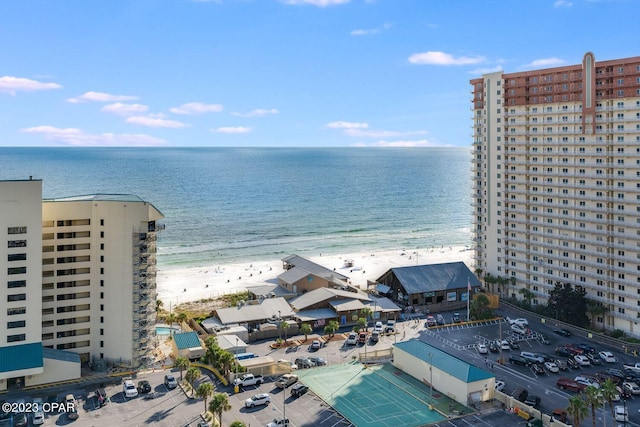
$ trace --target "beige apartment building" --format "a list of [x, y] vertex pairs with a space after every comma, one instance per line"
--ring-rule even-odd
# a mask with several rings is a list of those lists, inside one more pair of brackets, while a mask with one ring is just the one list
[[513, 283], [500, 289], [502, 295], [514, 295], [521, 299], [518, 289], [525, 288], [534, 293], [533, 304], [546, 304], [548, 293], [558, 281], [585, 288], [588, 298], [608, 308], [607, 313], [594, 319], [596, 326], [622, 330], [633, 335], [640, 335], [640, 105], [640, 57], [600, 61], [590, 52], [585, 54], [581, 64], [515, 73], [494, 72], [471, 81], [473, 124], [473, 188], [472, 201], [476, 267], [491, 275], [508, 279]]
[[[144, 366], [154, 347], [156, 284], [156, 248], [157, 234], [164, 226], [157, 222], [164, 217], [154, 206], [136, 196], [104, 194], [42, 200], [42, 181], [0, 181], [0, 201], [4, 205], [0, 212], [0, 238], [8, 242], [0, 250], [9, 261], [7, 270], [0, 273], [0, 279], [9, 290], [6, 311], [0, 312], [0, 320], [7, 325], [7, 333], [0, 342], [0, 378], [7, 378], [6, 388], [17, 382], [28, 385], [51, 382], [51, 372], [47, 372], [47, 358], [72, 363], [66, 376], [80, 374], [80, 363], [89, 362], [98, 370], [112, 364], [134, 368]], [[40, 348], [39, 365], [28, 370], [14, 368], [16, 354], [10, 348], [19, 345]]]

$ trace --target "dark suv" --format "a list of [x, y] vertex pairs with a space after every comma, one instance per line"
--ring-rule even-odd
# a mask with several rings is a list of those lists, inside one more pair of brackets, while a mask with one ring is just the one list
[[523, 357], [514, 355], [509, 357], [509, 362], [513, 364], [525, 366], [527, 366], [531, 363]]
[[150, 392], [151, 390], [151, 386], [149, 382], [145, 380], [141, 380], [143, 381], [139, 381], [137, 389], [140, 394], [145, 394]]
[[308, 386], [305, 385], [300, 383], [296, 383], [291, 389], [291, 395], [296, 398], [304, 394], [308, 391]]
[[525, 400], [524, 403], [536, 409], [539, 409], [541, 405], [541, 398], [537, 396], [532, 395], [528, 395]]

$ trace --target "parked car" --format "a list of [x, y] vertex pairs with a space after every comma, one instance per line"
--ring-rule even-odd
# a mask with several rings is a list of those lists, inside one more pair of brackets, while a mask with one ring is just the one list
[[367, 333], [365, 332], [360, 332], [358, 336], [357, 343], [361, 345], [363, 345], [366, 343], [367, 339]]
[[512, 325], [516, 324], [522, 326], [520, 327], [527, 328], [528, 326], [528, 322], [526, 318], [520, 318], [512, 319], [508, 317], [506, 318], [509, 324]]
[[302, 369], [315, 367], [315, 363], [313, 362], [308, 358], [297, 358], [296, 360], [295, 358], [295, 363], [298, 367], [298, 368]]
[[519, 349], [520, 347], [517, 341], [513, 340], [514, 339], [509, 339], [508, 341], [510, 349], [515, 350], [515, 349]]
[[591, 353], [586, 353], [586, 356], [589, 360], [592, 366], [593, 365], [600, 365], [602, 364], [602, 360], [598, 356]]
[[436, 316], [436, 320], [438, 325], [445, 325], [446, 323], [444, 318], [441, 314], [437, 314]]
[[615, 406], [615, 412], [614, 410], [615, 416], [615, 420], [625, 422], [625, 423], [629, 421], [628, 412], [626, 406]]
[[557, 346], [555, 349], [555, 354], [564, 357], [571, 357], [572, 355], [569, 351], [565, 346]]
[[504, 381], [500, 380], [496, 380], [495, 383], [495, 390], [500, 392], [504, 391], [505, 385], [506, 385]]
[[459, 312], [454, 312], [453, 317], [452, 316], [453, 323], [460, 323], [462, 320]]
[[132, 398], [138, 396], [138, 391], [133, 381], [131, 380], [125, 380], [123, 384], [123, 392], [126, 398]]
[[554, 361], [558, 368], [563, 371], [568, 369], [569, 367], [566, 360], [564, 359], [557, 359]]
[[566, 358], [566, 362], [570, 369], [580, 369], [580, 365], [571, 357], [567, 359]]
[[349, 345], [356, 345], [357, 343], [357, 334], [354, 332], [350, 332], [346, 340], [346, 344]]
[[527, 399], [528, 395], [528, 390], [527, 390], [523, 388], [517, 388], [512, 392], [511, 396], [521, 402], [523, 402]]
[[150, 384], [147, 380], [143, 380], [138, 382], [138, 392], [141, 394], [145, 394], [151, 392], [151, 388], [152, 389]]
[[253, 395], [251, 398], [246, 399], [245, 403], [245, 407], [250, 408], [252, 408], [256, 406], [264, 405], [268, 405], [270, 402], [271, 398], [269, 394], [267, 393], [261, 393]]
[[314, 340], [310, 346], [309, 350], [311, 351], [315, 351], [319, 350], [322, 346], [319, 340]]
[[500, 345], [501, 350], [510, 350], [511, 347], [510, 346], [509, 341], [505, 339], [506, 340], [502, 340]]
[[512, 332], [519, 335], [523, 335], [527, 334], [528, 329], [518, 324], [512, 324], [510, 327]]
[[622, 385], [623, 389], [627, 391], [633, 395], [637, 395], [640, 394], [640, 387], [637, 383], [625, 381]]
[[379, 341], [380, 337], [380, 332], [374, 330], [371, 334], [370, 339], [373, 344], [377, 343]]
[[538, 337], [538, 341], [543, 344], [546, 345], [550, 345], [551, 343], [549, 339], [544, 335], [539, 335]]
[[32, 421], [33, 425], [40, 425], [44, 423], [45, 417], [43, 407], [44, 402], [42, 398], [34, 398], [33, 403], [33, 410]]
[[574, 378], [574, 382], [575, 381], [586, 386], [592, 386], [598, 388], [600, 388], [600, 384], [596, 377], [593, 377], [585, 375], [580, 375], [582, 376], [577, 376]]
[[277, 418], [267, 424], [267, 427], [286, 427], [290, 426], [290, 422], [289, 419]]
[[542, 367], [539, 363], [531, 363], [530, 367], [534, 374], [539, 375], [544, 375], [545, 373], [544, 369]]
[[566, 337], [568, 337], [572, 335], [570, 331], [566, 329], [555, 329], [553, 332], [558, 335]]
[[601, 360], [602, 360], [607, 363], [617, 363], [618, 361], [617, 357], [614, 356], [612, 352], [608, 351], [600, 351], [598, 354]]
[[374, 327], [374, 331], [376, 331], [380, 333], [382, 333], [384, 328], [383, 323], [381, 321], [377, 321], [379, 322], [376, 322]]
[[586, 387], [586, 385], [577, 382], [568, 378], [562, 377], [557, 380], [556, 384], [559, 389], [563, 390], [567, 390], [577, 392], [582, 392]]
[[286, 388], [295, 383], [299, 380], [297, 375], [290, 374], [286, 374], [282, 376], [275, 383], [276, 387], [282, 388]]
[[176, 388], [178, 384], [174, 376], [170, 374], [168, 374], [164, 376], [164, 384], [166, 388], [170, 390]]
[[535, 353], [523, 351], [520, 354], [521, 357], [532, 363], [544, 363], [544, 358], [540, 356]]
[[559, 366], [554, 362], [545, 362], [544, 365], [545, 369], [551, 373], [558, 373], [560, 370]]
[[301, 383], [295, 383], [291, 389], [291, 395], [296, 398], [304, 394], [308, 391], [308, 386], [305, 385]]
[[488, 353], [488, 349], [486, 345], [481, 343], [476, 345], [477, 352], [480, 354], [486, 354]]
[[521, 356], [511, 355], [509, 358], [509, 362], [512, 364], [520, 365], [522, 366], [526, 366], [530, 364], [530, 362], [522, 357]]
[[437, 326], [437, 322], [434, 316], [430, 315], [427, 318], [426, 322], [426, 326], [428, 327], [432, 327]]
[[496, 341], [491, 341], [489, 344], [488, 349], [489, 347], [489, 351], [494, 352], [499, 352], [500, 350], [500, 346], [498, 342]]
[[587, 344], [583, 343], [577, 343], [579, 344], [574, 344], [576, 347], [581, 349], [586, 353], [595, 353], [595, 348]]
[[586, 356], [582, 355], [576, 355], [575, 354], [574, 359], [579, 365], [584, 366], [590, 366], [591, 364], [589, 360]]
[[312, 356], [314, 357], [309, 357], [308, 359], [313, 362], [315, 366], [322, 366], [327, 365], [327, 361], [322, 358], [318, 356]]

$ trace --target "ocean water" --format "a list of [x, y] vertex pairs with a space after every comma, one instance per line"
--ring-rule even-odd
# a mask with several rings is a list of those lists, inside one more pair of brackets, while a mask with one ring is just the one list
[[470, 151], [467, 147], [445, 148], [16, 148], [2, 147], [0, 151], [0, 180], [34, 178], [43, 180], [43, 198], [49, 198], [101, 193], [134, 194], [151, 203], [165, 215], [166, 230], [160, 234], [158, 249], [159, 269], [168, 269], [240, 262], [278, 259], [293, 253], [301, 255], [336, 254], [397, 249], [414, 249], [471, 244], [471, 210]]

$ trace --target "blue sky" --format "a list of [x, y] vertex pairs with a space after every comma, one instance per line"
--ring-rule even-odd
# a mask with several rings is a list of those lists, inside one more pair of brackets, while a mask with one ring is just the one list
[[470, 79], [501, 69], [510, 72], [580, 63], [585, 52], [592, 51], [599, 61], [640, 55], [637, 28], [640, 2], [635, 0], [132, 0], [4, 0], [0, 17], [0, 146], [467, 146], [471, 144]]

